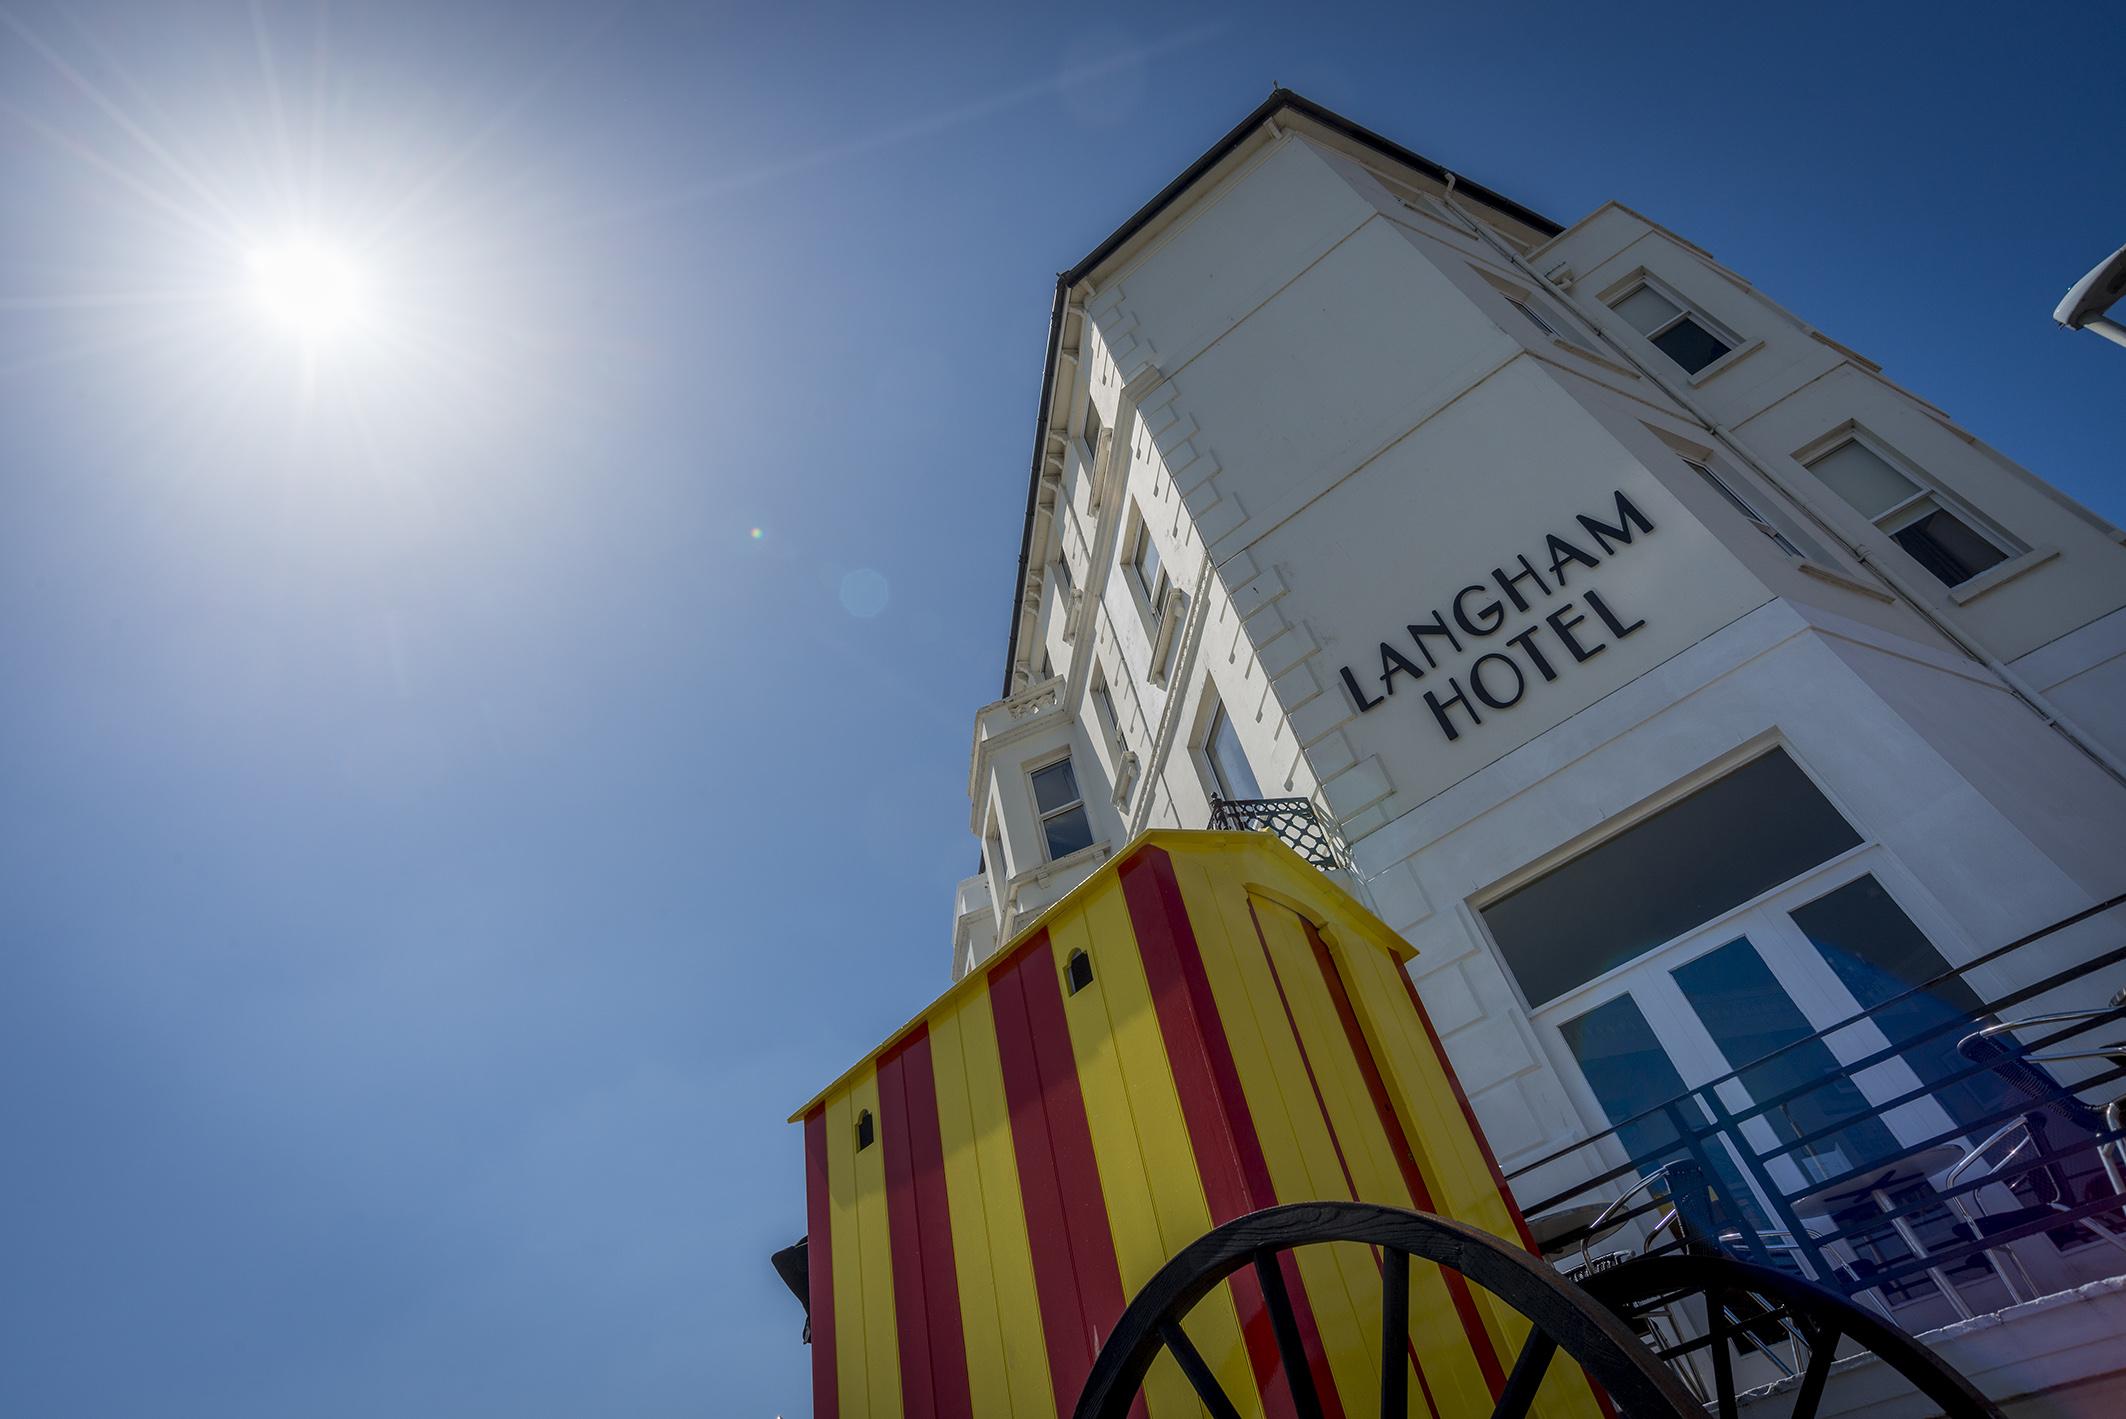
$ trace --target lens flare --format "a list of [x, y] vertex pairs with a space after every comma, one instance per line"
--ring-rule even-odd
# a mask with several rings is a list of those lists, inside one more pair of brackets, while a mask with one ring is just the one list
[[359, 271], [338, 251], [328, 244], [306, 239], [258, 249], [249, 258], [255, 300], [263, 314], [277, 327], [310, 342], [337, 334], [359, 323], [364, 311], [364, 290]]

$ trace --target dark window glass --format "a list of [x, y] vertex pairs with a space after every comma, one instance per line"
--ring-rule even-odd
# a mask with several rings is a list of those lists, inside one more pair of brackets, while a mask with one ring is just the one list
[[1890, 534], [1899, 545], [1945, 585], [1956, 586], [2006, 559], [2005, 554], [1949, 511], [1938, 509]]
[[1828, 1178], [1883, 1159], [1897, 1151], [1897, 1143], [1829, 1049], [1747, 939], [1738, 938], [1672, 971], [1673, 977], [1732, 1068], [1746, 1066], [1778, 1049], [1785, 1051], [1759, 1065], [1741, 1069], [1739, 1081], [1754, 1100], [1762, 1103], [1808, 1084], [1815, 1087], [1771, 1107], [1763, 1116], [1784, 1143], [1849, 1120], [1851, 1125], [1798, 1150], [1814, 1162], [1817, 1177]]
[[[1977, 995], [1961, 978], [1946, 980], [1914, 995], [1904, 993], [1948, 969], [1948, 962], [1872, 876], [1864, 876], [1791, 913], [1792, 918], [1889, 1041], [1954, 1121], [1984, 1133], [1999, 1124], [1977, 1125], [1977, 1121], [2018, 1104], [2023, 1098], [1992, 1072], [1951, 1083], [1940, 1083], [1968, 1066], [1955, 1050], [1959, 1038], [1989, 1022]], [[1949, 1026], [1930, 1038], [1907, 1044], [1936, 1026]]]
[[1075, 806], [1069, 810], [1044, 819], [1043, 826], [1049, 860], [1057, 860], [1091, 845], [1093, 839], [1088, 819], [1082, 806]]
[[1728, 353], [1731, 347], [1686, 316], [1652, 339], [1652, 343], [1688, 373], [1695, 374]]
[[1092, 982], [1093, 974], [1088, 954], [1083, 949], [1071, 951], [1067, 962], [1066, 973], [1069, 993], [1074, 995]]
[[1783, 751], [1775, 749], [1483, 909], [1482, 916], [1531, 1005], [1539, 1005], [1654, 948], [1858, 844], [1861, 839]]
[[1070, 759], [1066, 758], [1034, 772], [1031, 776], [1038, 807], [1043, 814], [1075, 804], [1081, 798]]
[[857, 1147], [859, 1151], [871, 1145], [875, 1137], [875, 1128], [872, 1114], [867, 1110], [859, 1112], [856, 1128], [857, 1138]]
[[1102, 419], [1095, 405], [1088, 398], [1083, 429], [1083, 435], [1086, 455], [1089, 460], [1097, 455], [1099, 438], [1104, 426]]
[[[1675, 1121], [1679, 1117], [1688, 1125], [1701, 1125], [1706, 1117], [1694, 1099], [1684, 1098], [1685, 1085], [1635, 1001], [1628, 995], [1618, 997], [1560, 1026], [1562, 1036], [1622, 1144], [1643, 1174], [1688, 1155]], [[1716, 1144], [1706, 1150], [1717, 1187], [1757, 1226], [1757, 1210], [1731, 1158]], [[1673, 1102], [1673, 1114], [1667, 1109], [1629, 1123], [1635, 1115]]]
[[1066, 758], [1034, 772], [1031, 778], [1049, 860], [1056, 860], [1089, 846], [1094, 841], [1070, 760]]
[[1228, 800], [1260, 800], [1262, 794], [1231, 721], [1221, 704], [1214, 712], [1207, 747], [1219, 793]]

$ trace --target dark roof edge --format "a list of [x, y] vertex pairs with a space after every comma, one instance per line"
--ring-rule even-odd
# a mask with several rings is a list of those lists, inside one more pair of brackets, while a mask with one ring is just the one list
[[1464, 180], [1439, 164], [1345, 118], [1288, 89], [1279, 88], [1072, 268], [1058, 275], [1042, 379], [1024, 525], [1014, 585], [1002, 695], [1010, 696], [1020, 620], [1020, 603], [1029, 564], [1041, 469], [1052, 406], [1054, 379], [1062, 339], [1068, 291], [1134, 237], [1274, 115], [1288, 110], [1443, 184], [1453, 179], [1455, 193], [1475, 200], [1552, 238], [1565, 227], [1479, 184]]

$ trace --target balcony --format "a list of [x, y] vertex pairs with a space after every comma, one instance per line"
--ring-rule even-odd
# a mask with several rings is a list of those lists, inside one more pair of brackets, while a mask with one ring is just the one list
[[[1716, 1251], [1816, 1281], [1913, 1333], [1996, 1400], [2072, 1391], [2101, 1410], [2126, 1393], [2126, 1021], [2126, 897], [2121, 895], [1945, 972], [1507, 1174], [1543, 1256], [1583, 1281], [1636, 1256]], [[1740, 1408], [1774, 1415], [1812, 1383], [1824, 1416], [1869, 1410], [1893, 1389], [1869, 1361], [1804, 1377], [1793, 1313], [1760, 1297], [1727, 1294], [1718, 1313], [1671, 1303], [1642, 1316], [1641, 1337], [1702, 1397], [1716, 1378], [1744, 1384]], [[1794, 1084], [1780, 1057], [1828, 1049], [1839, 1063]]]
[[1259, 831], [1272, 834], [1312, 864], [1327, 870], [1348, 868], [1348, 862], [1333, 830], [1322, 820], [1310, 798], [1228, 800], [1213, 795], [1207, 828], [1214, 830]]

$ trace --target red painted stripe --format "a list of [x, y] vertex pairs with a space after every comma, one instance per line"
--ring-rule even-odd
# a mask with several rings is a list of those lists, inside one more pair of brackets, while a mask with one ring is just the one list
[[839, 1411], [832, 1261], [832, 1238], [824, 1106], [814, 1108], [804, 1119], [806, 1162], [808, 1290], [812, 1369], [813, 1413], [816, 1419], [838, 1419]]
[[[1359, 1194], [1337, 1131], [1334, 1119], [1327, 1106], [1307, 1048], [1252, 899], [1249, 903], [1250, 919], [1277, 992], [1289, 1030], [1301, 1057], [1303, 1068], [1344, 1179], [1347, 1196], [1352, 1200], [1359, 1200]], [[1406, 1350], [1417, 1376], [1422, 1396], [1433, 1419], [1439, 1419], [1439, 1411], [1412, 1339], [1405, 1335]], [[1298, 917], [1321, 962], [1323, 947], [1311, 924]], [[1383, 1265], [1379, 1248], [1367, 1248], [1379, 1268]], [[1348, 1041], [1363, 1055], [1363, 1041], [1355, 1038]]]
[[[1275, 1204], [1277, 1197], [1169, 855], [1149, 845], [1131, 856], [1118, 871], [1214, 1225]], [[1264, 1406], [1275, 1416], [1292, 1412], [1267, 1311], [1254, 1277], [1243, 1271], [1229, 1281]], [[1315, 1319], [1292, 1254], [1279, 1257], [1317, 1390], [1328, 1415], [1343, 1415]]]
[[[1413, 1206], [1422, 1211], [1438, 1210], [1416, 1161], [1414, 1151], [1391, 1100], [1382, 1075], [1357, 1018], [1339, 969], [1313, 924], [1301, 918], [1301, 924], [1381, 1123], [1412, 1199]], [[1495, 1399], [1503, 1389], [1505, 1374], [1489, 1332], [1484, 1325], [1466, 1281], [1458, 1272], [1443, 1269], [1442, 1277], [1486, 1383]], [[1395, 973], [1408, 979], [1398, 966]]]
[[908, 1123], [901, 1053], [880, 1057], [877, 1073], [879, 1116], [877, 1123], [883, 1154], [890, 1252], [899, 1355], [899, 1372], [904, 1414], [930, 1414], [935, 1407], [928, 1340], [929, 1309], [923, 1285], [920, 1228], [915, 1201], [911, 1158], [905, 1135]]
[[1472, 1107], [1438, 1035], [1406, 971], [1398, 967], [1396, 973], [1424, 1029], [1432, 1050], [1447, 1081], [1525, 1249], [1532, 1255], [1540, 1256], [1540, 1251], [1512, 1192], [1477, 1120]]
[[934, 1070], [927, 1028], [920, 1027], [881, 1056], [878, 1071], [882, 1134], [904, 1412], [952, 1419], [972, 1419], [964, 1337], [945, 1186]]
[[[1119, 1269], [1071, 1046], [1053, 951], [1043, 931], [989, 973], [989, 990], [1031, 1248], [1036, 1290], [1058, 1413], [1072, 1413], [1101, 1344], [1125, 1309]], [[1145, 1407], [1140, 1393], [1131, 1411], [1141, 1419]]]

